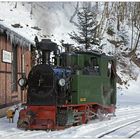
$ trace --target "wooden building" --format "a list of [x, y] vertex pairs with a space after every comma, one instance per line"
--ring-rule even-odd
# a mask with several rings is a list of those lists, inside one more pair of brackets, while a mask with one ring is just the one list
[[20, 102], [25, 102], [26, 98], [26, 93], [23, 93], [26, 91], [22, 91], [19, 86], [18, 83], [18, 79], [23, 76], [27, 76], [30, 70], [31, 66], [31, 49], [32, 43], [20, 35], [10, 29], [5, 27], [2, 25], [0, 25], [0, 70], [0, 117], [4, 115], [6, 110], [12, 105], [16, 104]]

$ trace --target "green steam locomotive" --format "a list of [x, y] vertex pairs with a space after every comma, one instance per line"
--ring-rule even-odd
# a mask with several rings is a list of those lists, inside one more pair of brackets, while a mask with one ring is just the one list
[[[50, 130], [66, 128], [70, 126], [82, 124], [86, 123], [91, 120], [104, 114], [113, 113], [115, 112], [116, 98], [116, 61], [114, 57], [105, 55], [105, 54], [93, 51], [66, 51], [62, 53], [58, 53], [58, 48], [56, 44], [50, 40], [43, 40], [36, 43], [37, 49], [41, 52], [39, 59], [38, 64], [34, 66], [31, 70], [27, 79], [23, 78], [19, 79], [19, 84], [23, 89], [26, 85], [27, 91], [27, 100], [26, 107], [19, 112], [18, 126], [19, 128], [30, 129], [52, 129]], [[51, 58], [52, 51], [54, 56]]]

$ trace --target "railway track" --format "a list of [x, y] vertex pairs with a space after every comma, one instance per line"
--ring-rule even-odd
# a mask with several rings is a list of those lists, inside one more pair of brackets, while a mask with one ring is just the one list
[[[75, 128], [71, 128], [75, 130], [74, 133], [72, 131], [72, 138], [97, 138], [102, 134], [104, 134], [101, 132], [106, 132], [104, 131], [108, 129], [108, 131], [117, 128], [112, 126], [116, 126], [120, 127], [123, 125], [121, 124], [126, 125], [122, 127], [122, 128], [129, 125], [132, 125], [128, 123], [130, 123], [134, 124], [135, 123], [140, 122], [140, 119], [137, 119], [139, 118], [135, 116], [140, 116], [140, 112], [139, 109], [134, 109], [134, 110], [132, 109], [129, 113], [126, 109], [126, 112], [122, 111], [118, 112], [123, 115], [122, 116], [117, 114], [118, 117], [119, 115], [119, 119], [115, 117], [114, 117], [110, 120], [98, 121], [100, 122], [94, 123], [93, 121], [93, 124], [90, 124], [83, 126], [87, 129], [83, 129], [83, 128], [79, 126]], [[66, 139], [69, 134], [69, 128], [68, 131], [66, 129], [64, 133], [63, 131], [62, 133], [54, 135], [54, 137], [57, 136], [61, 137]], [[135, 132], [136, 134], [135, 130], [131, 135], [128, 136], [130, 136], [134, 134]], [[66, 138], [65, 136], [63, 137], [63, 135], [66, 135]], [[110, 127], [112, 128], [109, 128]], [[86, 130], [88, 131], [85, 131]]]
[[[132, 110], [124, 110], [118, 112], [120, 113], [115, 113], [118, 115], [115, 117], [111, 118], [111, 120], [103, 121], [96, 123], [93, 122], [94, 126], [92, 126], [92, 124], [87, 125], [86, 127], [87, 131], [85, 131], [85, 130], [81, 128], [77, 129], [78, 133], [74, 134], [73, 138], [79, 138], [77, 137], [84, 138], [97, 138], [101, 135], [107, 133], [105, 132], [109, 132], [113, 130], [115, 131], [114, 129], [118, 128], [119, 131], [120, 127], [122, 127], [122, 123], [124, 125], [130, 125], [132, 125], [128, 123], [133, 123], [131, 124], [138, 122], [140, 123], [139, 117], [140, 119], [140, 113], [139, 108], [133, 110], [133, 107]], [[82, 135], [80, 132], [79, 134], [79, 130], [81, 132], [82, 130]], [[123, 128], [124, 127], [126, 126], [123, 126]]]
[[[130, 126], [133, 124], [135, 124], [139, 122], [140, 124], [140, 119], [139, 119], [132, 121], [124, 124], [120, 126], [113, 128], [110, 130], [108, 130], [96, 136], [96, 138], [102, 138], [109, 135], [110, 134], [111, 134], [117, 131], [118, 130], [119, 130], [128, 126], [132, 127]], [[140, 126], [139, 128], [140, 125], [138, 125], [138, 127], [129, 133], [125, 136], [122, 137], [127, 138], [132, 138], [137, 134], [140, 132]]]
[[139, 128], [133, 132], [132, 133], [128, 138], [132, 138], [136, 135], [140, 133], [140, 128]]

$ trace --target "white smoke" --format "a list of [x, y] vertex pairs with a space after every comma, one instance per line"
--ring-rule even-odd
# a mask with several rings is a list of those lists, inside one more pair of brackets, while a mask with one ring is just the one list
[[[52, 38], [52, 39], [56, 40], [56, 42], [61, 41], [62, 39], [66, 41], [66, 43], [69, 42], [70, 44], [70, 42], [74, 43], [73, 42], [70, 38], [68, 34], [69, 33], [73, 30], [75, 29], [75, 27], [73, 23], [70, 23], [71, 16], [72, 16], [75, 10], [75, 8], [77, 4], [77, 2], [39, 2], [27, 3], [28, 2], [24, 3], [26, 8], [29, 10], [30, 8], [31, 17], [35, 19], [36, 23], [36, 24], [40, 29], [41, 27], [42, 37], [42, 38], [46, 36], [48, 38]], [[43, 36], [44, 34], [45, 36]]]

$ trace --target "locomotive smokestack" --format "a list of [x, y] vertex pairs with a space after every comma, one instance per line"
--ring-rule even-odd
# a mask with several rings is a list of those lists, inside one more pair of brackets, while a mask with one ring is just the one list
[[65, 44], [63, 42], [62, 46], [65, 48], [65, 52], [72, 52], [73, 46], [73, 44], [67, 44], [69, 43]]
[[45, 63], [50, 64], [50, 53], [52, 52], [56, 52], [58, 49], [57, 44], [53, 42], [49, 39], [43, 39], [39, 42], [36, 42], [37, 48], [39, 50], [42, 52], [41, 58], [42, 60], [42, 64], [47, 64]]

